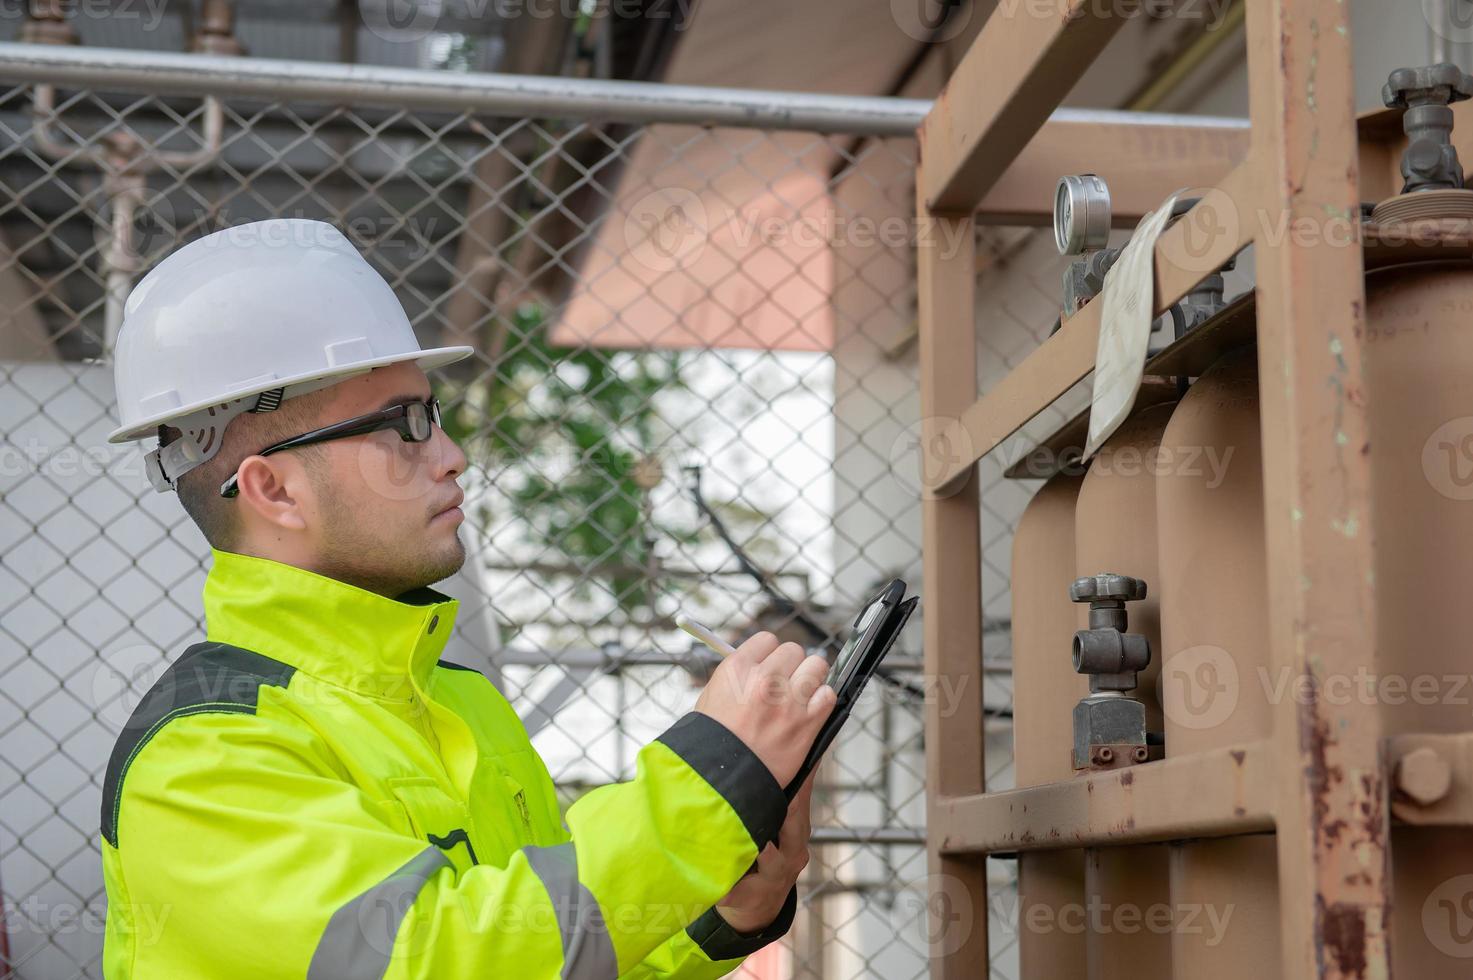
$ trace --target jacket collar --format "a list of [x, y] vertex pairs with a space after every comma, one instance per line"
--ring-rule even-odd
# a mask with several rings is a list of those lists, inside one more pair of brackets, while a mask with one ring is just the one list
[[212, 548], [213, 565], [207, 576], [203, 592], [208, 640], [239, 646], [291, 666], [318, 679], [368, 695], [397, 700], [410, 700], [414, 682], [422, 692], [453, 628], [459, 601], [429, 587], [418, 588], [392, 599], [302, 568], [272, 560]]

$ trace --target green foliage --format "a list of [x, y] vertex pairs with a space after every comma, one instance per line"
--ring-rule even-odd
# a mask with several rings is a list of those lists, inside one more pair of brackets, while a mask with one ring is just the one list
[[542, 561], [562, 561], [591, 571], [573, 593], [581, 600], [591, 597], [594, 582], [611, 593], [625, 615], [652, 612], [659, 588], [673, 584], [660, 581], [654, 547], [662, 541], [694, 542], [698, 531], [671, 522], [655, 510], [638, 478], [649, 475], [663, 429], [654, 396], [684, 389], [680, 353], [553, 347], [548, 341], [544, 310], [527, 303], [502, 326], [508, 332], [494, 373], [466, 395], [466, 411], [449, 414], [444, 422], [450, 434], [492, 473], [509, 514], [482, 513], [485, 523], [510, 515], [526, 542], [544, 546], [550, 554]]

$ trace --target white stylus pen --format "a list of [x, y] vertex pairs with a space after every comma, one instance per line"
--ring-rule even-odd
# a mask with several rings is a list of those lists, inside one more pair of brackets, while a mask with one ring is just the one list
[[681, 629], [701, 642], [714, 652], [723, 657], [728, 657], [736, 652], [735, 648], [724, 641], [707, 627], [685, 616], [677, 616], [676, 625]]

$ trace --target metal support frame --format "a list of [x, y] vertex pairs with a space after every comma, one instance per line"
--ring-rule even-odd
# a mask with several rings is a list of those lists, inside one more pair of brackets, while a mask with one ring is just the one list
[[[1251, 151], [1239, 131], [1198, 135], [1201, 152], [1179, 165], [1146, 164], [1172, 176], [1131, 193], [1157, 196], [1182, 183], [1215, 188], [1155, 248], [1157, 315], [1250, 242], [1257, 248], [1258, 337], [1263, 395], [1265, 489], [1272, 659], [1296, 677], [1314, 679], [1371, 661], [1375, 630], [1366, 427], [1359, 346], [1364, 310], [1362, 251], [1268, 232], [1298, 218], [1357, 220], [1363, 162], [1374, 168], [1365, 183], [1384, 188], [1397, 139], [1379, 112], [1365, 118], [1359, 137], [1353, 105], [1348, 14], [1340, 0], [1247, 0]], [[1277, 831], [1285, 977], [1389, 976], [1388, 768], [1375, 709], [1286, 699], [1279, 708], [1272, 740], [992, 795], [982, 791], [981, 706], [967, 701], [945, 717], [928, 705], [928, 849], [933, 874], [960, 876], [974, 907], [987, 907], [981, 855], [1022, 850], [1122, 844]], [[918, 260], [922, 402], [929, 450], [924, 547], [927, 670], [956, 684], [975, 679], [981, 656], [977, 462], [1093, 369], [1101, 304], [1087, 305], [989, 391], [977, 397], [972, 255], [944, 255], [922, 245]], [[948, 223], [947, 241], [972, 241], [974, 224], [1009, 212], [997, 203], [1042, 180], [1017, 169], [1022, 160], [1051, 161], [1050, 180], [1065, 171], [1057, 163], [1079, 153], [1044, 128], [1051, 112], [1126, 18], [1121, 8], [1067, 0], [1061, 18], [999, 6], [921, 126], [917, 195], [920, 220]], [[940, 920], [932, 928], [947, 941], [932, 963], [935, 978], [986, 976], [985, 935], [961, 945]], [[1456, 819], [1468, 802], [1466, 756], [1455, 753], [1451, 793], [1422, 811], [1427, 821]], [[1152, 138], [1148, 128], [1125, 123], [1102, 148], [1106, 159], [1119, 164], [1122, 146]], [[1193, 257], [1184, 236], [1195, 226], [1224, 231]]]

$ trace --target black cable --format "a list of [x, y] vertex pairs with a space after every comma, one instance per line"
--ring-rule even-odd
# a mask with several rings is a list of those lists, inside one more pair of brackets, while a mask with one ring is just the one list
[[[817, 642], [828, 648], [834, 645], [835, 637], [795, 602], [779, 590], [769, 576], [758, 567], [731, 534], [724, 522], [705, 499], [701, 489], [701, 466], [695, 465], [683, 467], [689, 476], [688, 489], [697, 507], [732, 553], [741, 568], [758, 583], [760, 589], [778, 608], [781, 613], [787, 615], [804, 627]], [[882, 666], [876, 669], [875, 674], [883, 682], [915, 699], [925, 700], [925, 689], [898, 677]], [[1012, 719], [1012, 709], [983, 708], [984, 716]]]

